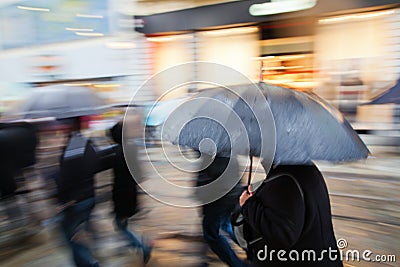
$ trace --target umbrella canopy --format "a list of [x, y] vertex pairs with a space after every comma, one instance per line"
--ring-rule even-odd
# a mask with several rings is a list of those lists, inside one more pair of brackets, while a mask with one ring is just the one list
[[[232, 93], [223, 88], [206, 89], [195, 96], [187, 107], [183, 104], [174, 111], [165, 123], [162, 137], [177, 144], [222, 155], [235, 151], [236, 153], [254, 156], [262, 156], [261, 142], [276, 138], [276, 144], [273, 162], [277, 164], [309, 164], [314, 160], [320, 160], [337, 162], [358, 160], [366, 158], [369, 153], [368, 149], [340, 112], [315, 95], [296, 91], [281, 87], [261, 83], [257, 85], [266, 99], [272, 113], [274, 123], [269, 122], [268, 119], [256, 117], [257, 110], [264, 108], [257, 106], [266, 104], [254, 97], [257, 93], [253, 84], [239, 86], [238, 94]], [[212, 140], [213, 144], [203, 147], [204, 140]], [[228, 106], [231, 111], [223, 113], [223, 106]], [[216, 100], [220, 105], [210, 105]], [[182, 118], [187, 123], [181, 123]], [[271, 150], [271, 145], [266, 146]], [[248, 86], [249, 90], [243, 89]], [[266, 118], [270, 115], [265, 113]]]
[[46, 117], [54, 117], [58, 119], [69, 118], [89, 115], [98, 114], [104, 112], [107, 107], [102, 99], [89, 89], [84, 87], [74, 87], [59, 85], [52, 86], [48, 86], [41, 88], [33, 89], [33, 93], [23, 102], [10, 113], [25, 118], [30, 119]]
[[277, 141], [275, 157], [274, 161], [283, 164], [295, 164], [311, 162], [313, 160], [319, 160], [336, 162], [351, 161], [363, 159], [367, 158], [369, 151], [358, 135], [340, 112], [335, 108], [315, 94], [296, 91], [276, 86], [273, 86], [262, 83], [260, 85], [267, 100], [270, 106], [275, 120]]
[[[247, 84], [231, 87], [228, 89], [222, 87], [202, 90], [201, 92], [179, 105], [169, 116], [162, 127], [161, 136], [164, 139], [183, 146], [187, 146], [210, 155], [216, 154], [229, 157], [231, 154], [254, 155], [262, 156], [264, 158], [272, 158], [275, 150], [275, 139], [274, 122], [266, 100], [264, 96], [255, 84]], [[267, 125], [271, 125], [273, 131], [271, 131]], [[268, 139], [262, 137], [262, 135], [268, 135]]]

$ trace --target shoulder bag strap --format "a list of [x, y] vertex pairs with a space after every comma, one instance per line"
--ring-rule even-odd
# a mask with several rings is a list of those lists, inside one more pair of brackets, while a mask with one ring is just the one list
[[282, 176], [288, 176], [294, 181], [298, 188], [302, 198], [302, 199], [304, 203], [304, 193], [300, 184], [291, 174], [287, 173], [280, 173], [275, 175], [274, 175], [265, 180], [264, 183], [267, 183], [272, 181]]
[[[275, 175], [274, 175], [265, 180], [263, 183], [267, 183], [277, 179], [280, 177], [284, 176], [288, 176], [294, 181], [298, 188], [302, 199], [304, 204], [304, 193], [300, 184], [291, 174], [287, 173], [280, 173]], [[249, 245], [252, 245], [262, 240], [263, 240], [263, 238], [260, 233], [260, 237], [257, 238], [248, 242]], [[253, 230], [255, 230], [254, 228]]]

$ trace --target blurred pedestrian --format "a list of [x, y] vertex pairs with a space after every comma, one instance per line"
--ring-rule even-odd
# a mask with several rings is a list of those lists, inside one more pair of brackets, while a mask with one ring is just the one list
[[0, 203], [4, 208], [7, 216], [7, 220], [11, 222], [21, 217], [22, 213], [21, 209], [18, 204], [18, 200], [15, 193], [17, 189], [17, 186], [14, 175], [14, 171], [12, 167], [13, 162], [8, 160], [1, 160], [0, 165]]
[[23, 170], [28, 167], [32, 167], [36, 161], [36, 151], [37, 141], [36, 130], [34, 126], [25, 122], [15, 122], [11, 123], [0, 123], [0, 146], [1, 150], [0, 157], [0, 200], [2, 205], [4, 205], [7, 216], [10, 221], [18, 219], [21, 219], [22, 211], [18, 204], [17, 193], [18, 185], [16, 179], [18, 175], [22, 176]]
[[137, 212], [138, 204], [137, 194], [138, 194], [137, 184], [135, 179], [139, 179], [139, 182], [142, 178], [142, 174], [137, 156], [136, 146], [130, 143], [129, 148], [131, 169], [135, 177], [132, 177], [130, 170], [128, 167], [124, 156], [122, 144], [122, 130], [123, 124], [121, 120], [111, 130], [111, 135], [113, 139], [117, 144], [114, 148], [115, 154], [115, 158], [113, 166], [114, 177], [112, 195], [115, 217], [115, 223], [116, 229], [122, 233], [129, 242], [132, 247], [141, 249], [143, 253], [143, 262], [146, 263], [150, 260], [152, 246], [142, 239], [134, 232], [128, 229], [128, 220]]
[[343, 266], [340, 257], [333, 230], [329, 195], [322, 175], [315, 165], [280, 165], [273, 168], [262, 185], [254, 193], [250, 190], [243, 192], [240, 198], [241, 211], [245, 221], [244, 234], [255, 266], [288, 266], [317, 267], [336, 267]]
[[[203, 237], [206, 242], [214, 253], [226, 264], [231, 267], [240, 267], [247, 266], [237, 255], [222, 232], [223, 230], [236, 244], [236, 241], [230, 220], [231, 214], [235, 207], [243, 188], [239, 182], [230, 191], [225, 193], [222, 197], [217, 200], [202, 206], [202, 212], [203, 218], [202, 223]], [[229, 176], [229, 179], [239, 179], [239, 168], [237, 159], [217, 156], [215, 156], [210, 165], [198, 173], [197, 182], [197, 186], [204, 186], [216, 180], [222, 176]], [[204, 161], [210, 161], [209, 156], [203, 153]]]
[[78, 118], [60, 161], [60, 167], [59, 174], [56, 180], [57, 188], [57, 196], [60, 203], [61, 217], [61, 227], [65, 238], [72, 251], [74, 262], [76, 266], [80, 267], [99, 266], [98, 262], [93, 257], [88, 247], [77, 238], [77, 233], [81, 230], [80, 226], [86, 226], [89, 222], [91, 213], [95, 205], [95, 196], [94, 181], [95, 169], [98, 161], [95, 148], [91, 141], [80, 134], [79, 120]]

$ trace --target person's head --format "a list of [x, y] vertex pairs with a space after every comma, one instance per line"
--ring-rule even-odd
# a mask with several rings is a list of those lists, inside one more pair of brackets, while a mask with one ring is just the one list
[[114, 141], [115, 142], [119, 144], [122, 144], [122, 133], [123, 123], [124, 122], [120, 121], [118, 123], [113, 126], [110, 130], [110, 133], [111, 137]]

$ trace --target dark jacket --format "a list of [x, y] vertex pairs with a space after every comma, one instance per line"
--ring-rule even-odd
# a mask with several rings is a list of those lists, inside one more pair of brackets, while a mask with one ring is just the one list
[[135, 214], [137, 207], [137, 186], [136, 182], [132, 176], [124, 158], [122, 146], [120, 145], [115, 147], [115, 158], [113, 171], [114, 173], [114, 178], [112, 194], [115, 215], [119, 218], [130, 217]]
[[14, 177], [14, 168], [12, 167], [13, 162], [11, 161], [3, 161], [0, 165], [0, 175], [1, 173], [0, 182], [0, 199], [8, 197], [13, 196], [17, 189], [17, 185], [15, 180]]
[[[142, 181], [142, 173], [138, 158], [138, 153], [136, 145], [130, 142], [126, 142], [124, 147], [128, 149], [129, 157], [125, 158], [122, 143], [122, 136], [123, 124], [121, 120], [111, 128], [110, 133], [112, 138], [117, 144], [114, 149], [115, 155], [113, 166], [114, 177], [112, 195], [115, 217], [120, 218], [131, 217], [136, 213], [138, 205], [137, 194], [138, 194], [137, 183]], [[132, 169], [134, 177], [130, 174]], [[129, 162], [129, 168], [127, 164], [127, 159]]]
[[17, 123], [0, 123], [0, 145], [1, 151], [0, 156], [0, 160], [8, 159], [14, 162], [13, 166], [17, 170], [33, 165], [36, 161], [35, 151], [38, 142], [36, 132], [36, 128], [31, 124], [24, 122]]
[[[213, 202], [206, 205], [226, 205], [225, 202], [232, 203], [237, 203], [240, 195], [243, 190], [240, 182], [240, 175], [239, 166], [238, 162], [236, 158], [232, 158], [216, 156], [208, 166], [198, 172], [196, 184], [197, 187], [206, 185], [218, 179], [225, 179], [230, 182], [226, 184], [222, 182], [220, 186], [215, 185], [206, 192], [212, 194], [216, 194], [222, 197]], [[196, 192], [198, 200], [202, 200], [203, 198], [199, 192]], [[233, 187], [229, 184], [231, 181], [239, 180]], [[202, 155], [205, 157], [204, 164], [210, 160], [206, 155]]]
[[58, 192], [58, 198], [61, 203], [67, 203], [71, 201], [82, 201], [95, 196], [94, 181], [95, 169], [97, 165], [98, 159], [95, 148], [91, 141], [81, 136], [81, 135], [77, 133], [72, 135], [67, 146], [66, 147], [61, 159], [59, 175], [56, 180]]
[[[263, 183], [253, 196], [245, 202], [242, 208], [243, 215], [247, 224], [245, 236], [249, 241], [261, 236], [262, 240], [251, 246], [255, 257], [256, 266], [313, 266], [317, 267], [332, 266], [342, 266], [338, 253], [333, 253], [331, 258], [329, 254], [329, 249], [338, 251], [333, 229], [329, 196], [323, 177], [316, 166], [296, 166], [279, 166], [271, 170], [267, 177], [278, 177], [268, 182]], [[282, 258], [288, 261], [282, 261], [277, 256], [278, 250], [284, 250]], [[300, 262], [295, 260], [297, 256], [294, 251], [289, 258], [289, 254], [294, 250], [298, 252]], [[275, 250], [271, 261], [268, 253]], [[313, 253], [307, 250], [315, 250], [315, 262]], [[267, 258], [264, 260], [265, 252], [267, 250]], [[258, 252], [261, 260], [256, 259]], [[288, 174], [295, 178], [297, 184]], [[336, 255], [337, 259], [333, 260]]]
[[30, 123], [19, 122], [21, 123], [0, 123], [0, 197], [2, 198], [14, 195], [17, 189], [17, 184], [15, 180], [15, 175], [19, 172], [21, 172], [23, 168], [33, 165], [36, 161], [35, 155], [37, 143], [36, 130]]

